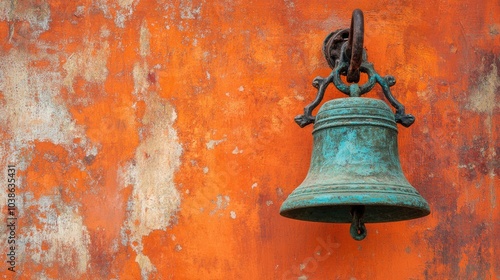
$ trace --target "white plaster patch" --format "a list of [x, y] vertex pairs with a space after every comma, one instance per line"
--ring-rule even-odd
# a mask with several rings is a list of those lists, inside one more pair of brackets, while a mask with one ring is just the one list
[[[140, 63], [138, 62], [134, 64], [134, 67], [132, 72], [134, 81], [134, 89], [133, 94], [135, 95], [144, 94], [147, 90], [150, 85], [150, 84], [147, 79], [147, 76], [149, 72], [148, 66], [146, 62], [145, 62]], [[140, 99], [142, 99], [142, 96], [140, 96]]]
[[135, 260], [139, 265], [141, 268], [141, 277], [143, 280], [147, 280], [149, 275], [151, 272], [155, 272], [156, 270], [155, 266], [152, 264], [149, 258], [141, 253], [140, 253], [136, 256]]
[[[138, 99], [145, 102], [145, 113], [141, 120], [141, 127], [137, 128], [141, 138], [141, 142], [137, 148], [133, 159], [123, 168], [118, 171], [122, 186], [132, 185], [133, 189], [127, 208], [128, 216], [122, 228], [122, 243], [129, 244], [138, 255], [136, 261], [140, 266], [142, 279], [148, 279], [150, 273], [156, 269], [147, 256], [143, 255], [143, 249], [142, 238], [149, 235], [153, 230], [166, 230], [180, 206], [181, 196], [174, 183], [174, 173], [179, 168], [182, 148], [178, 141], [177, 133], [172, 126], [177, 117], [173, 107], [156, 93], [149, 91], [149, 85], [147, 78], [149, 68], [146, 62], [138, 63], [134, 65], [133, 73], [134, 83], [134, 94]], [[145, 41], [140, 44], [150, 44]]]
[[9, 18], [9, 14], [11, 9], [11, 5], [12, 5], [10, 1], [0, 1], [0, 20], [8, 20]]
[[137, 184], [136, 178], [138, 177], [138, 169], [136, 166], [135, 162], [129, 162], [125, 165], [119, 167], [117, 173], [118, 181], [121, 182], [120, 187], [120, 189]]
[[117, 11], [115, 18], [115, 23], [117, 27], [124, 28], [125, 26], [125, 22], [128, 17], [132, 16], [135, 6], [141, 1], [137, 0], [118, 0], [118, 5], [119, 5], [121, 9]]
[[147, 27], [147, 23], [144, 21], [141, 26], [140, 31], [140, 45], [139, 43], [140, 49], [140, 55], [143, 57], [145, 57], [150, 54], [150, 40], [151, 36], [148, 28]]
[[484, 113], [492, 114], [495, 108], [499, 105], [495, 101], [496, 95], [500, 88], [500, 78], [498, 75], [498, 71], [497, 67], [494, 62], [491, 66], [491, 71], [486, 75], [479, 80], [477, 88], [471, 92], [469, 104], [469, 108], [477, 112]]
[[124, 182], [133, 184], [133, 189], [128, 219], [126, 225], [131, 231], [130, 239], [140, 244], [142, 236], [146, 236], [153, 230], [165, 230], [170, 223], [172, 217], [177, 211], [180, 205], [180, 195], [173, 182], [174, 173], [179, 166], [182, 149], [177, 140], [177, 135], [172, 125], [177, 116], [171, 107], [157, 96], [146, 98], [146, 112], [142, 121], [149, 133], [137, 148], [133, 162], [126, 170], [129, 174], [129, 178], [134, 178]]
[[[51, 20], [50, 15], [51, 15], [50, 6], [46, 0], [44, 1], [39, 1], [33, 2], [29, 5], [25, 5], [21, 8], [17, 8], [18, 3], [19, 1], [0, 1], [0, 20], [4, 21], [15, 22], [26, 21], [30, 24], [30, 28], [33, 32], [32, 34], [36, 37], [43, 32], [49, 30], [49, 24]], [[16, 30], [11, 30], [9, 35], [9, 39]], [[14, 28], [14, 25], [11, 27]]]
[[224, 138], [217, 140], [209, 140], [206, 144], [206, 148], [209, 150], [211, 150], [215, 148], [215, 146], [216, 146], [224, 142], [225, 140], [226, 142], [226, 138], [224, 136]]
[[114, 22], [117, 27], [123, 28], [125, 27], [125, 23], [126, 17], [121, 11], [117, 11]]
[[111, 31], [104, 26], [102, 27], [101, 28], [100, 33], [100, 37], [103, 38], [107, 38], [111, 35]]
[[[27, 147], [34, 141], [48, 141], [56, 144], [71, 145], [74, 138], [85, 138], [83, 128], [75, 123], [67, 109], [58, 97], [62, 81], [60, 73], [51, 71], [47, 69], [41, 70], [29, 67], [30, 61], [37, 59], [24, 52], [13, 49], [4, 56], [0, 56], [0, 90], [4, 94], [5, 106], [0, 106], [0, 124], [13, 138], [10, 144], [11, 150], [15, 152]], [[55, 59], [50, 57], [46, 59]]]
[[282, 189], [279, 187], [277, 188], [276, 189], [276, 193], [278, 197], [283, 197], [284, 194]]
[[180, 251], [182, 250], [182, 246], [179, 244], [178, 243], [175, 247], [175, 251], [179, 252]]
[[[95, 156], [98, 152], [97, 147], [93, 147], [85, 136], [84, 128], [76, 124], [60, 96], [63, 79], [61, 73], [54, 71], [52, 67], [39, 68], [31, 67], [32, 63], [41, 60], [49, 61], [53, 65], [59, 65], [59, 56], [41, 51], [35, 54], [13, 48], [8, 52], [0, 53], [0, 90], [3, 96], [3, 103], [0, 107], [0, 127], [10, 136], [2, 145], [2, 152], [0, 160], [2, 164], [15, 163], [20, 170], [27, 170], [33, 154], [34, 141], [48, 142], [65, 147], [71, 157], [73, 149], [79, 146], [85, 150], [87, 155]], [[79, 212], [78, 206], [65, 203], [61, 198], [60, 194], [42, 197], [37, 200], [33, 199], [33, 194], [23, 190], [23, 177], [19, 177], [18, 188], [23, 194], [18, 196], [18, 206], [19, 216], [25, 219], [32, 219], [34, 223], [27, 223], [19, 233], [19, 259], [30, 259], [42, 267], [61, 266], [73, 267], [76, 277], [86, 272], [90, 257], [89, 251], [90, 239], [87, 229]], [[74, 144], [73, 139], [80, 139], [80, 144]], [[0, 200], [0, 208], [4, 207], [4, 200]], [[40, 280], [44, 274], [40, 272]], [[0, 217], [4, 218], [2, 213]]]
[[75, 12], [72, 14], [76, 17], [80, 17], [79, 18], [84, 16], [85, 14], [85, 6], [79, 5], [81, 6], [77, 6]]
[[217, 209], [220, 210], [226, 209], [229, 204], [230, 200], [229, 196], [225, 195], [227, 196], [218, 195], [216, 201]]
[[243, 150], [241, 150], [237, 147], [235, 147], [235, 148], [232, 152], [232, 154], [239, 154], [243, 153]]
[[[109, 19], [113, 19], [113, 16], [109, 9], [116, 11], [114, 18], [114, 22], [116, 26], [120, 28], [124, 28], [126, 20], [133, 15], [135, 7], [141, 0], [93, 0], [93, 5], [99, 9], [103, 14], [105, 18]], [[107, 2], [111, 2], [110, 4]]]
[[285, 4], [288, 9], [294, 9], [295, 7], [295, 3], [293, 1], [289, 0], [284, 0]]
[[210, 215], [214, 215], [217, 211], [221, 210], [225, 210], [229, 205], [230, 201], [230, 197], [226, 195], [224, 196], [219, 194], [216, 198], [216, 200], [211, 202], [217, 206], [210, 212]]
[[192, 0], [181, 0], [180, 9], [180, 15], [181, 19], [195, 19], [200, 15], [201, 11], [202, 4], [198, 5], [199, 6], [193, 7], [193, 5]]
[[94, 6], [98, 8], [97, 9], [101, 11], [106, 19], [111, 19], [112, 17], [109, 11], [109, 8], [107, 4], [107, 0], [94, 0], [93, 3]]
[[307, 266], [303, 263], [302, 262], [299, 266], [299, 268], [301, 271], [305, 269], [306, 267]]
[[134, 0], [118, 0], [118, 4], [122, 9], [131, 10], [134, 3]]
[[74, 93], [73, 84], [74, 80], [78, 77], [83, 77], [87, 82], [96, 84], [103, 83], [106, 79], [108, 74], [108, 70], [106, 66], [108, 58], [110, 54], [109, 44], [107, 41], [99, 42], [92, 42], [86, 41], [83, 49], [70, 55], [63, 66], [66, 73], [63, 82], [64, 85], [70, 93]]
[[41, 264], [45, 267], [60, 266], [66, 266], [74, 268], [74, 273], [78, 276], [86, 272], [90, 259], [90, 254], [88, 248], [90, 245], [90, 236], [81, 216], [79, 215], [77, 207], [66, 204], [59, 195], [41, 197], [39, 200], [32, 200], [28, 199], [25, 203], [25, 207], [39, 209], [36, 212], [36, 218], [41, 226], [33, 225], [28, 225], [24, 227], [19, 239], [20, 249], [25, 258], [31, 258], [36, 264]]

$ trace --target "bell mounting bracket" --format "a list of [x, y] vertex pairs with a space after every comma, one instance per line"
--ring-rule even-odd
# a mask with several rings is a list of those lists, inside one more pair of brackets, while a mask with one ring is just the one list
[[[376, 83], [380, 85], [386, 98], [396, 110], [395, 115], [395, 121], [402, 124], [403, 126], [408, 127], [414, 123], [415, 119], [413, 115], [405, 113], [405, 108], [392, 94], [390, 89], [396, 82], [395, 77], [388, 75], [381, 77], [375, 70], [372, 63], [367, 61], [367, 55], [363, 45], [364, 35], [364, 22], [362, 10], [357, 9], [353, 11], [350, 29], [340, 29], [329, 34], [324, 41], [323, 46], [323, 54], [329, 65], [332, 70], [331, 74], [325, 78], [319, 76], [313, 79], [313, 86], [318, 89], [317, 95], [313, 102], [304, 107], [304, 114], [295, 117], [295, 121], [301, 128], [315, 122], [315, 116], [312, 116], [312, 111], [319, 105], [323, 98], [327, 87], [331, 82], [341, 92], [351, 97], [358, 97], [372, 90]], [[361, 72], [366, 73], [368, 77], [368, 81], [361, 85], [358, 84]], [[346, 80], [350, 85], [345, 84], [340, 77], [341, 75], [346, 76]]]

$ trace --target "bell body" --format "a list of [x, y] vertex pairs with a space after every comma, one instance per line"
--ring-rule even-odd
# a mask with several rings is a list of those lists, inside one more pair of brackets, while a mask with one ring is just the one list
[[353, 220], [352, 209], [356, 206], [364, 206], [363, 223], [387, 222], [411, 219], [425, 216], [430, 213], [429, 205], [419, 193], [412, 187], [403, 174], [398, 154], [397, 135], [397, 128], [393, 113], [384, 101], [368, 98], [350, 97], [331, 100], [323, 105], [317, 115], [313, 131], [314, 143], [310, 168], [304, 182], [292, 192], [282, 205], [280, 212], [282, 216], [302, 220], [322, 222], [349, 223]]

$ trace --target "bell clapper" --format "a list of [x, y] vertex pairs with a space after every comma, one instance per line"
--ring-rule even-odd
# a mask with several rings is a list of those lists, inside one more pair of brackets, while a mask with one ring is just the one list
[[362, 217], [364, 213], [365, 207], [366, 206], [361, 205], [351, 206], [351, 214], [353, 218], [352, 221], [350, 228], [350, 233], [353, 238], [358, 241], [359, 241], [363, 240], [366, 236], [367, 234], [367, 230], [364, 223], [362, 221]]

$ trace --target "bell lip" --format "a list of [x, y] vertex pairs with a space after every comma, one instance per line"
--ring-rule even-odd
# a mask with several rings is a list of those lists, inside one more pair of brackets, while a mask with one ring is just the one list
[[[364, 223], [380, 223], [410, 220], [424, 217], [429, 215], [431, 211], [428, 203], [421, 195], [410, 195], [403, 200], [401, 194], [390, 196], [385, 195], [379, 198], [375, 198], [369, 194], [362, 195], [356, 194], [350, 195], [344, 195], [340, 198], [335, 199], [330, 195], [308, 196], [308, 198], [298, 199], [288, 197], [283, 203], [280, 209], [280, 215], [288, 218], [305, 221], [332, 223], [351, 223], [352, 218], [349, 214], [349, 209], [353, 206], [362, 205], [366, 207]], [[322, 208], [333, 208], [328, 210], [333, 210], [345, 212], [341, 217], [327, 217], [315, 218], [313, 214]], [[370, 212], [383, 210], [379, 216], [370, 214]], [[391, 216], [396, 212], [402, 214], [399, 216]], [[301, 217], [300, 213], [311, 213]]]
[[[349, 224], [352, 222], [352, 218], [351, 218], [344, 220], [317, 220], [298, 217], [293, 215], [289, 214], [292, 211], [280, 211], [280, 215], [283, 217], [291, 219], [310, 222], [325, 223], [338, 223]], [[431, 213], [430, 210], [426, 212], [421, 210], [421, 214], [409, 217], [389, 219], [373, 220], [363, 220], [364, 223], [385, 223], [403, 221], [407, 221], [422, 218], [427, 216]], [[396, 208], [402, 208], [404, 207], [400, 207], [394, 206]], [[353, 204], [349, 206], [357, 206]], [[419, 209], [417, 208], [412, 208], [415, 209]], [[408, 208], [410, 207], [406, 207], [404, 208]], [[296, 209], [294, 210], [298, 210], [300, 209]]]

